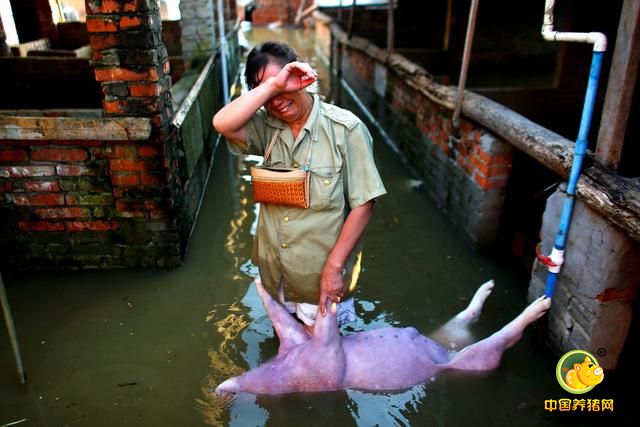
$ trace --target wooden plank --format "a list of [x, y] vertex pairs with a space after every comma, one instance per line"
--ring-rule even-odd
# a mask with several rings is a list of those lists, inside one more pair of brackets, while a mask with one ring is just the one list
[[[604, 165], [616, 171], [621, 158], [628, 118], [631, 106], [640, 58], [640, 0], [625, 0], [622, 9], [616, 39], [616, 43], [612, 61], [596, 148], [596, 157]], [[628, 143], [636, 143], [636, 141], [629, 141]]]
[[0, 115], [0, 139], [35, 140], [101, 140], [105, 141], [116, 140], [145, 140], [150, 138], [151, 132], [151, 120], [147, 118], [128, 117], [124, 118], [92, 118], [70, 117], [44, 117], [10, 116]]
[[466, 91], [462, 107], [462, 111], [465, 116], [494, 132], [516, 148], [522, 151], [555, 173], [566, 179], [573, 159], [573, 142], [533, 122], [504, 106], [481, 95]]
[[586, 203], [590, 207], [621, 228], [633, 239], [640, 242], [640, 181], [610, 174], [598, 167], [594, 166], [585, 170], [578, 182], [577, 188], [579, 199]]

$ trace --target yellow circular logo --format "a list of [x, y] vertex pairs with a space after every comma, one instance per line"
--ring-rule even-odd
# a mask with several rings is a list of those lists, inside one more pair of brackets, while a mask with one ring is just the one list
[[586, 351], [578, 350], [573, 350], [562, 356], [559, 361], [556, 368], [556, 376], [559, 383], [562, 388], [567, 391], [574, 394], [582, 394], [587, 392], [603, 381], [604, 375], [604, 371], [599, 365], [595, 357]]

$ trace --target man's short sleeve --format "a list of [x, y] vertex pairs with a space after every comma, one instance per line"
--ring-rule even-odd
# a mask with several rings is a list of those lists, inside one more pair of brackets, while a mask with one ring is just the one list
[[372, 138], [368, 130], [364, 124], [360, 122], [349, 132], [346, 144], [346, 155], [345, 174], [346, 178], [348, 203], [352, 209], [387, 193], [384, 186], [374, 161]]
[[228, 139], [226, 139], [227, 147], [233, 155], [246, 154], [263, 155], [266, 145], [265, 141], [269, 141], [273, 130], [268, 127], [265, 122], [266, 118], [266, 113], [261, 107], [249, 120], [245, 125], [247, 137], [246, 142]]

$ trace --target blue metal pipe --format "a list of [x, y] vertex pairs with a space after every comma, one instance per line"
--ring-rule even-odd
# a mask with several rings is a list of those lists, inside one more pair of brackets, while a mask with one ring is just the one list
[[[588, 83], [577, 141], [575, 145], [574, 156], [566, 191], [567, 196], [564, 203], [558, 233], [554, 245], [554, 249], [558, 251], [564, 251], [570, 226], [575, 200], [576, 189], [588, 143], [587, 139], [591, 123], [596, 97], [602, 62], [604, 52], [595, 51], [593, 54]], [[552, 297], [555, 289], [555, 285], [559, 272], [559, 268], [557, 272], [550, 271], [548, 274], [545, 289], [545, 296]]]

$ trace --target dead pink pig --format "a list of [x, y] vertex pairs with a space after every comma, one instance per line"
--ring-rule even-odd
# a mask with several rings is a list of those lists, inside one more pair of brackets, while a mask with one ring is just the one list
[[[545, 313], [550, 308], [550, 299], [543, 297], [537, 299], [512, 321], [488, 338], [468, 346], [452, 356], [445, 347], [432, 339], [422, 336], [414, 327], [402, 328], [388, 327], [340, 336], [338, 329], [335, 304], [327, 304], [328, 314], [324, 317], [318, 316], [314, 333], [311, 338], [299, 323], [276, 301], [266, 291], [258, 280], [256, 285], [280, 341], [278, 355], [273, 359], [239, 376], [228, 379], [217, 387], [216, 392], [221, 395], [238, 392], [272, 395], [295, 392], [311, 392], [335, 390], [347, 388], [365, 390], [394, 390], [406, 388], [424, 382], [438, 373], [446, 370], [483, 371], [493, 369], [499, 365], [503, 352], [518, 341], [526, 327]], [[436, 335], [441, 342], [452, 339], [464, 339], [467, 325], [479, 318], [483, 304], [493, 288], [491, 280], [480, 287], [468, 307], [444, 326]]]

